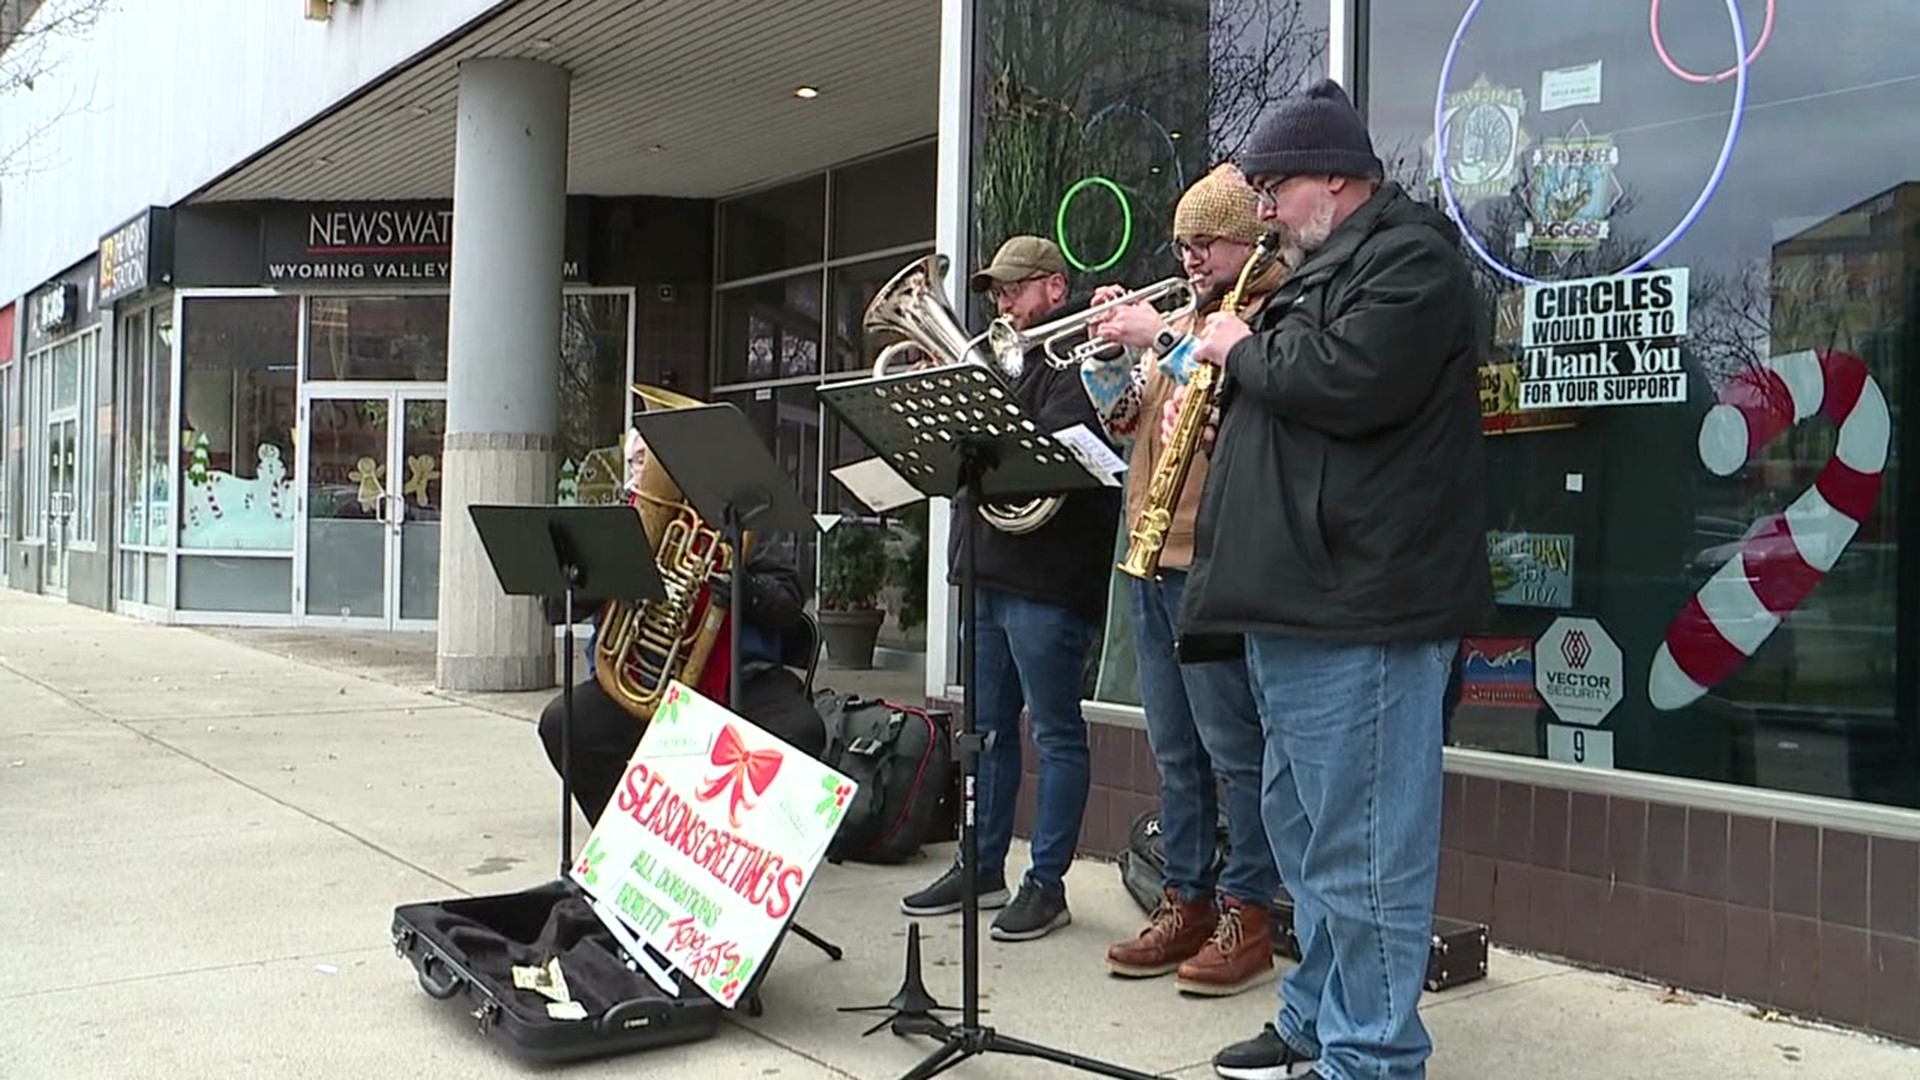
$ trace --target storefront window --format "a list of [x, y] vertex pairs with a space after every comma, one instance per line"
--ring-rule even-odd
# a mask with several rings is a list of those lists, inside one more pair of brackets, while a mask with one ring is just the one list
[[[822, 470], [871, 457], [873, 453], [823, 415], [815, 392], [821, 377], [869, 371], [883, 341], [870, 340], [860, 323], [876, 290], [903, 267], [930, 251], [934, 224], [934, 144], [922, 142], [831, 171], [771, 191], [724, 202], [719, 209], [725, 254], [715, 292], [718, 309], [713, 399], [736, 403], [776, 454], [802, 498], [821, 512], [875, 520], [873, 513]], [[893, 576], [881, 600], [890, 615], [882, 639], [887, 646], [920, 649], [925, 606], [925, 506], [888, 519]], [[810, 534], [793, 541], [792, 551], [810, 591], [817, 581], [818, 537]], [[755, 276], [794, 267], [806, 267], [778, 277]], [[824, 218], [831, 191], [831, 230]]]
[[[185, 549], [292, 553], [296, 510], [291, 481], [295, 470], [293, 428], [297, 414], [298, 297], [195, 297], [183, 301], [183, 352], [180, 544]], [[183, 600], [189, 591], [183, 578]]]
[[396, 297], [351, 297], [313, 296], [308, 299], [308, 341], [307, 378], [320, 381], [355, 380], [442, 382], [448, 377], [449, 297], [443, 294]]
[[[148, 542], [148, 484], [146, 480], [148, 430], [147, 315], [143, 311], [123, 318], [117, 338], [121, 352], [118, 419], [122, 436], [120, 443], [120, 542], [123, 547], [144, 547]], [[139, 601], [141, 597], [137, 575], [122, 572], [122, 599]], [[131, 595], [124, 591], [130, 584], [135, 590]]]
[[[1667, 5], [1651, 33], [1644, 10], [1485, 0], [1466, 24], [1467, 0], [1374, 0], [1365, 92], [1374, 139], [1393, 179], [1465, 220], [1490, 338], [1482, 405], [1491, 461], [1489, 547], [1501, 603], [1497, 620], [1464, 646], [1454, 744], [1578, 763], [1920, 807], [1912, 651], [1917, 578], [1900, 563], [1900, 526], [1912, 503], [1902, 486], [1898, 418], [1920, 390], [1901, 370], [1913, 361], [1920, 143], [1903, 135], [1920, 105], [1905, 41], [1920, 29], [1920, 9], [1886, 0], [1848, 6], [1846, 19], [1764, 0], [1740, 0], [1747, 77], [1740, 87], [1733, 25], [1723, 4]], [[1584, 289], [1525, 291], [1528, 279], [1545, 283], [1614, 278]], [[1435, 167], [1437, 103], [1448, 133], [1443, 176]], [[1625, 271], [1655, 271], [1658, 290], [1618, 280]], [[1602, 302], [1589, 313], [1554, 308], [1573, 298]], [[1598, 371], [1661, 376], [1603, 381]], [[1536, 393], [1549, 408], [1519, 407]]]
[[[164, 305], [151, 312], [147, 380], [148, 391], [145, 480], [148, 486], [147, 503], [148, 523], [146, 533], [149, 543], [157, 547], [164, 545], [173, 534], [174, 506], [172, 497], [174, 472], [172, 442], [177, 427], [172, 423], [174, 387], [173, 356], [174, 329], [172, 305]], [[158, 588], [159, 601], [155, 599], [156, 586], [151, 570], [146, 583], [149, 604], [165, 604], [165, 575], [161, 573]]]
[[630, 293], [568, 293], [563, 309], [560, 377], [557, 500], [563, 503], [600, 504], [617, 500], [624, 477], [624, 460], [621, 440], [628, 401], [632, 298]]
[[[1061, 243], [1072, 267], [1070, 304], [1084, 305], [1094, 288], [1107, 282], [1142, 288], [1180, 273], [1170, 229], [1179, 197], [1214, 164], [1236, 154], [1270, 104], [1326, 75], [1329, 4], [1324, 0], [1175, 0], [1151, 5], [1125, 0], [981, 0], [977, 12], [975, 127], [973, 133], [972, 226], [967, 267], [980, 264], [1008, 235], [1037, 233]], [[1094, 682], [1098, 699], [1128, 705], [1139, 704], [1126, 592], [1116, 584], [1110, 591], [1104, 641]], [[985, 300], [976, 298], [969, 313], [977, 333], [993, 314]]]

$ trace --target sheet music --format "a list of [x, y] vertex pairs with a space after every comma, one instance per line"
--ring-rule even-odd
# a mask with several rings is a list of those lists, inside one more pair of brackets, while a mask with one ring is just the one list
[[854, 496], [876, 513], [883, 513], [921, 500], [925, 497], [882, 458], [875, 457], [832, 470], [831, 475], [847, 488]]
[[1117, 474], [1126, 471], [1128, 465], [1112, 451], [1105, 442], [1084, 424], [1076, 424], [1055, 433], [1051, 436], [1077, 458], [1088, 472], [1106, 486], [1119, 487], [1121, 483]]

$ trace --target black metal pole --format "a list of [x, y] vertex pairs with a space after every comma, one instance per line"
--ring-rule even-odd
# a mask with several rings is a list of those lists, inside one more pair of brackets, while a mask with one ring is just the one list
[[732, 551], [732, 563], [730, 577], [729, 646], [729, 680], [727, 708], [735, 713], [739, 712], [742, 694], [742, 628], [745, 617], [747, 561], [743, 541], [744, 534], [737, 509], [729, 502], [725, 512], [725, 528]]
[[980, 498], [979, 477], [980, 463], [976, 449], [962, 448], [961, 459], [967, 499], [963, 511], [965, 534], [961, 597], [961, 624], [965, 633], [962, 655], [962, 725], [960, 748], [963, 792], [962, 817], [963, 960], [962, 964], [963, 1028], [978, 1028], [978, 934], [977, 873], [979, 846], [976, 828], [977, 750], [979, 745], [975, 716], [980, 700], [976, 684], [978, 633], [975, 591]]
[[571, 863], [571, 734], [574, 718], [574, 641], [573, 632], [574, 610], [574, 592], [570, 579], [564, 599], [563, 718], [561, 730], [561, 770], [562, 776], [560, 876], [565, 879]]

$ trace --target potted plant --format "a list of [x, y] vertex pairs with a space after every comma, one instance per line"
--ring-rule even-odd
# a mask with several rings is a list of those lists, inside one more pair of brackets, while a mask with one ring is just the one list
[[889, 568], [883, 531], [870, 526], [848, 522], [836, 526], [825, 538], [819, 594], [820, 600], [819, 625], [830, 660], [835, 666], [848, 669], [870, 669], [873, 665], [873, 654], [884, 614], [877, 601], [887, 583]]

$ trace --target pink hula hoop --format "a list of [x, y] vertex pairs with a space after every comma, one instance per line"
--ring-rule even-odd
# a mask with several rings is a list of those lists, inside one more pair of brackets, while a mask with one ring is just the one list
[[[1696, 84], [1708, 84], [1722, 82], [1737, 75], [1738, 67], [1731, 67], [1717, 74], [1711, 76], [1694, 73], [1681, 68], [1672, 58], [1665, 47], [1660, 30], [1659, 19], [1661, 0], [1650, 0], [1650, 28], [1653, 47], [1659, 59], [1668, 70], [1677, 77]], [[1767, 0], [1765, 18], [1762, 33], [1745, 61], [1749, 66], [1756, 60], [1769, 42], [1774, 24], [1776, 0]]]
[[1809, 350], [1772, 358], [1731, 378], [1703, 419], [1699, 435], [1699, 460], [1716, 476], [1731, 476], [1773, 439], [1817, 414], [1824, 414], [1837, 428], [1836, 450], [1812, 485], [1782, 512], [1767, 515], [1676, 615], [1654, 657], [1649, 676], [1649, 696], [1656, 709], [1672, 711], [1688, 705], [1737, 671], [1828, 574], [1877, 504], [1890, 442], [1890, 417], [1886, 399], [1861, 358], [1845, 352]]

